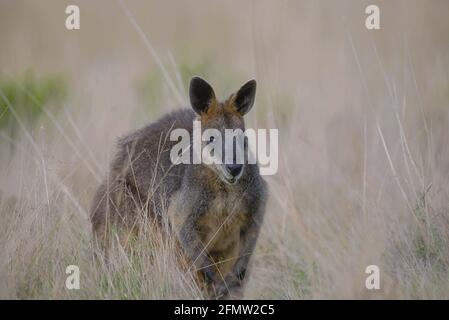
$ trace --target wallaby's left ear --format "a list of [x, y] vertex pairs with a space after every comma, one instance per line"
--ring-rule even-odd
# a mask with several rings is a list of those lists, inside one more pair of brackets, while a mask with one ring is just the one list
[[195, 112], [200, 115], [203, 113], [206, 113], [211, 103], [216, 100], [214, 91], [210, 84], [203, 79], [199, 77], [193, 77], [190, 82], [189, 93], [191, 105]]
[[255, 80], [250, 80], [241, 87], [236, 94], [234, 102], [236, 107], [238, 111], [241, 115], [244, 115], [249, 112], [253, 105], [255, 100], [256, 88], [257, 84]]

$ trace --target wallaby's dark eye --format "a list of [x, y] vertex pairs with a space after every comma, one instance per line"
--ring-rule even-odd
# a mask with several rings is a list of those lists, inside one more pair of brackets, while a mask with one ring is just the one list
[[211, 143], [214, 141], [215, 141], [215, 137], [213, 136], [210, 137], [208, 142]]

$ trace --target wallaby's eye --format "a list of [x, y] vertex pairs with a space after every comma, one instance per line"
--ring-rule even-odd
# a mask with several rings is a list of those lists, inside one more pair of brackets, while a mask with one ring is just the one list
[[213, 136], [212, 135], [209, 139], [208, 143], [213, 143], [211, 142], [215, 141], [215, 137]]

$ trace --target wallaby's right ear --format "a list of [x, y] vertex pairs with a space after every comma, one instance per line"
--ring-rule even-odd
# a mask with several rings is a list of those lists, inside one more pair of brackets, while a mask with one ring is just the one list
[[201, 113], [205, 113], [209, 107], [212, 102], [216, 99], [215, 94], [213, 89], [206, 81], [199, 77], [193, 77], [190, 82], [189, 89], [190, 102], [192, 107], [197, 114], [201, 115]]

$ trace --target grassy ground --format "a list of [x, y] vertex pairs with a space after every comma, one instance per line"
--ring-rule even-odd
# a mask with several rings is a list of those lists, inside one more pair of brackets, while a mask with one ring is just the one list
[[[177, 266], [172, 243], [147, 225], [131, 256], [116, 247], [108, 267], [94, 257], [88, 211], [93, 192], [106, 172], [117, 137], [133, 130], [186, 102], [187, 79], [196, 74], [208, 78], [221, 98], [254, 76], [259, 83], [256, 107], [248, 116], [249, 127], [279, 129], [279, 173], [266, 177], [270, 192], [266, 218], [253, 260], [245, 298], [313, 299], [322, 298], [449, 298], [449, 73], [449, 38], [448, 2], [398, 1], [381, 2], [381, 31], [369, 31], [364, 28], [364, 7], [374, 1], [303, 1], [263, 2], [157, 2], [71, 1], [81, 8], [81, 31], [68, 31], [63, 28], [65, 1], [45, 0], [38, 5], [33, 1], [5, 1], [0, 4], [0, 212], [0, 298], [202, 298], [191, 276]], [[381, 290], [365, 289], [365, 267], [378, 264], [381, 274]], [[81, 290], [67, 290], [65, 268], [71, 264], [80, 266]]]

